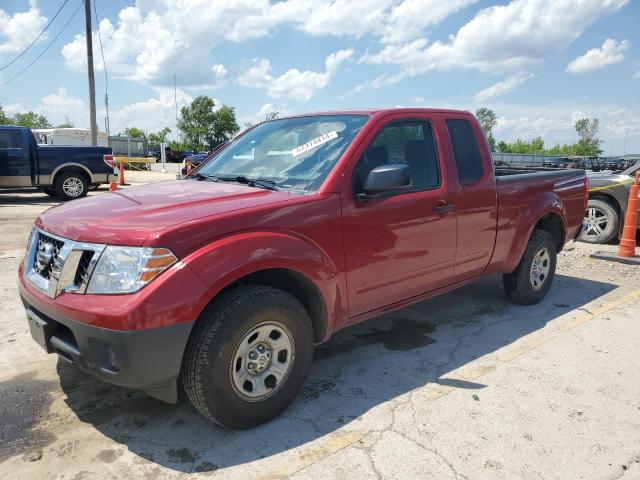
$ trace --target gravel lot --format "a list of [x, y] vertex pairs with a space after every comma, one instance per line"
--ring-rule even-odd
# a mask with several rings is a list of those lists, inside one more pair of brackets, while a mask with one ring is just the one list
[[[37, 214], [57, 203], [43, 194], [12, 191], [0, 193], [0, 300], [3, 306], [4, 335], [0, 338], [0, 479], [187, 478], [269, 479], [292, 478], [467, 478], [471, 479], [640, 478], [640, 328], [640, 268], [594, 260], [587, 255], [595, 250], [616, 250], [614, 245], [596, 246], [573, 243], [560, 255], [557, 277], [550, 293], [540, 305], [526, 307], [512, 305], [504, 298], [499, 277], [491, 277], [457, 291], [340, 332], [330, 342], [317, 348], [311, 374], [300, 396], [282, 417], [250, 431], [226, 431], [207, 422], [184, 399], [176, 407], [124, 389], [104, 384], [41, 351], [30, 337], [16, 286], [16, 273], [29, 230]], [[128, 172], [127, 181], [136, 184], [175, 178], [173, 173]]]

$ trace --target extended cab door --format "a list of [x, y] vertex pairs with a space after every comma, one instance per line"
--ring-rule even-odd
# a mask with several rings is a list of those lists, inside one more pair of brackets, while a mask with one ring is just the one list
[[[455, 255], [456, 235], [455, 212], [452, 195], [447, 188], [446, 162], [439, 153], [440, 135], [429, 117], [418, 114], [409, 118], [396, 116], [386, 119], [368, 136], [359, 158], [346, 169], [342, 181], [343, 203], [343, 229], [349, 305], [351, 317], [431, 291], [450, 283]], [[361, 200], [355, 197], [363, 190], [363, 185], [371, 168], [390, 163], [405, 163], [410, 165], [413, 185], [411, 189], [392, 192], [379, 198]]]
[[457, 219], [456, 253], [454, 277], [456, 282], [464, 281], [482, 274], [491, 259], [495, 243], [497, 224], [497, 200], [495, 176], [490, 153], [483, 133], [477, 121], [468, 114], [452, 114], [447, 117], [445, 122], [450, 142], [445, 142], [445, 150], [450, 150], [456, 166], [456, 174], [451, 184], [457, 183], [455, 200]]
[[24, 134], [25, 130], [20, 128], [12, 127], [0, 127], [0, 187], [19, 187], [32, 185], [32, 172], [30, 154], [30, 150], [27, 138]]

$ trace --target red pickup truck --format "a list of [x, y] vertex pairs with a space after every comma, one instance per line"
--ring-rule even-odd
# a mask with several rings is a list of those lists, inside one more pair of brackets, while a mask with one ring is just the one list
[[36, 221], [19, 274], [20, 291], [34, 339], [48, 351], [110, 383], [140, 389], [166, 402], [176, 402], [180, 384], [197, 409], [214, 422], [244, 429], [272, 419], [286, 408], [304, 382], [312, 360], [314, 344], [326, 341], [341, 328], [449, 291], [492, 273], [503, 273], [505, 293], [515, 302], [530, 304], [540, 301], [553, 283], [557, 253], [579, 233], [588, 199], [584, 170], [495, 169], [478, 121], [468, 112], [434, 109], [386, 109], [301, 115], [261, 123], [236, 138], [184, 180], [142, 186], [73, 201], [46, 211]]

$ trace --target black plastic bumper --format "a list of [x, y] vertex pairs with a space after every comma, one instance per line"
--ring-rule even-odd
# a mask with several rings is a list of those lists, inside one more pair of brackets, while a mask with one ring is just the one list
[[121, 386], [142, 390], [149, 395], [169, 403], [177, 403], [177, 381], [180, 371], [183, 354], [193, 323], [183, 323], [165, 327], [131, 331], [121, 331], [106, 329], [60, 317], [53, 318], [45, 313], [36, 310], [23, 299], [33, 339], [43, 347], [47, 353], [56, 353], [64, 360], [74, 364], [81, 369], [106, 382]]

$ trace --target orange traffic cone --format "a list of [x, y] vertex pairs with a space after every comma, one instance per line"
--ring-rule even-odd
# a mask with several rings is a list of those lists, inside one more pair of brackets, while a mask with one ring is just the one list
[[638, 217], [638, 196], [640, 181], [640, 172], [637, 172], [634, 178], [634, 181], [630, 188], [629, 197], [625, 216], [625, 220], [619, 247], [617, 255], [607, 252], [596, 252], [591, 255], [592, 258], [611, 260], [629, 264], [640, 265], [640, 257], [635, 255], [636, 243], [636, 236]]
[[109, 187], [109, 192], [112, 192], [117, 190], [117, 184], [114, 182], [110, 182]]
[[640, 181], [640, 172], [637, 172], [633, 183], [630, 188], [629, 196], [622, 235], [618, 252], [618, 256], [630, 258], [635, 257], [636, 241], [636, 233], [638, 217], [638, 192]]
[[119, 185], [123, 186], [124, 184], [125, 186], [125, 177], [124, 170], [125, 172], [124, 165], [124, 161], [121, 157], [119, 167]]

